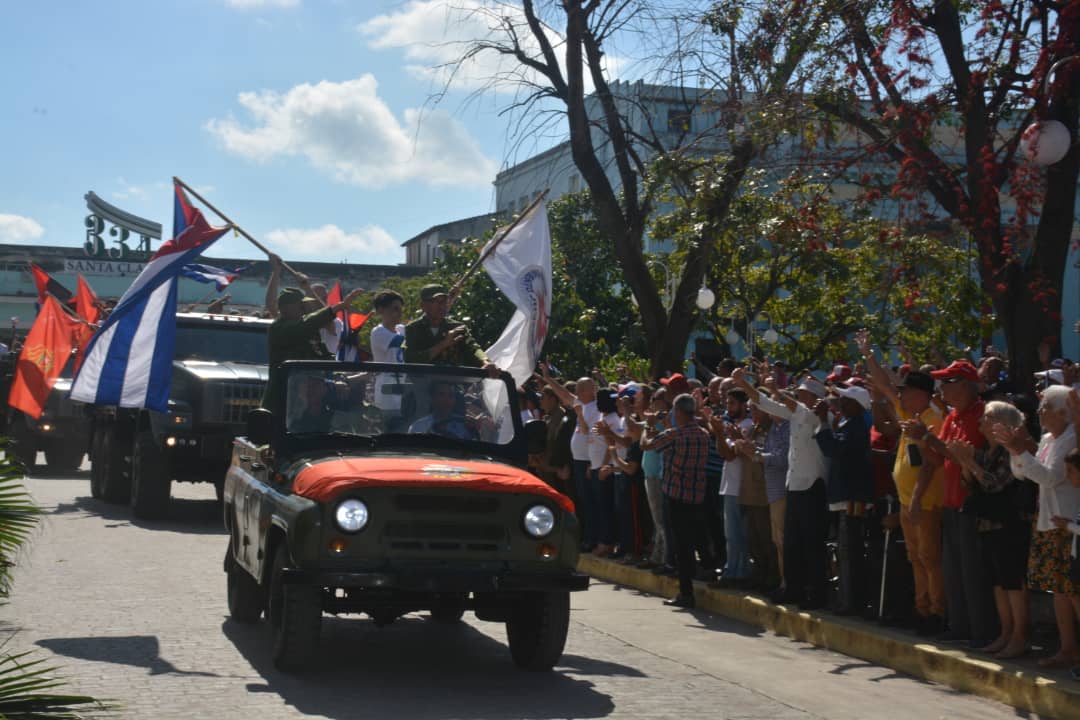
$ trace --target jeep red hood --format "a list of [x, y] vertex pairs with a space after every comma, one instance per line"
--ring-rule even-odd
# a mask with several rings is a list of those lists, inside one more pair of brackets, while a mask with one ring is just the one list
[[574, 512], [573, 501], [526, 471], [498, 463], [461, 461], [443, 462], [419, 458], [383, 458], [339, 458], [317, 462], [300, 471], [293, 482], [293, 493], [322, 502], [330, 499], [342, 491], [353, 488], [394, 486], [403, 487], [448, 487], [510, 493], [526, 493], [547, 497], [569, 512]]

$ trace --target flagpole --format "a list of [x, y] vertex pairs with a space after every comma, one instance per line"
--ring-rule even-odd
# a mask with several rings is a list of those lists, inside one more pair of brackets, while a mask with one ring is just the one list
[[549, 195], [549, 188], [539, 194], [528, 207], [515, 218], [511, 224], [501, 231], [499, 235], [495, 238], [481, 255], [465, 273], [454, 285], [449, 293], [451, 305], [464, 285], [507, 235], [537, 206]]
[[[173, 176], [174, 182], [183, 188], [232, 227], [237, 232], [247, 239], [260, 250], [270, 256], [275, 255], [240, 226], [234, 222], [180, 178]], [[282, 259], [280, 265], [297, 277], [303, 277], [304, 275], [290, 266]]]

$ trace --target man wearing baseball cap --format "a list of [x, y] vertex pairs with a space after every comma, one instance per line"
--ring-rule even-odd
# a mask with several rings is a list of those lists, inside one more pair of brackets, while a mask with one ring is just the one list
[[322, 342], [319, 330], [334, 318], [335, 314], [349, 304], [364, 291], [358, 288], [350, 292], [340, 304], [322, 307], [314, 312], [304, 313], [305, 294], [299, 289], [291, 286], [282, 290], [277, 297], [278, 318], [268, 328], [268, 346], [269, 376], [263, 400], [263, 407], [274, 409], [274, 403], [278, 400], [276, 386], [277, 367], [286, 360], [328, 360], [332, 359]]
[[777, 603], [798, 603], [803, 610], [818, 609], [825, 605], [827, 591], [826, 566], [827, 507], [825, 481], [827, 474], [827, 461], [814, 438], [821, 422], [811, 409], [828, 393], [823, 384], [811, 376], [805, 377], [795, 390], [798, 400], [782, 395], [780, 402], [766, 397], [748, 382], [744, 369], [738, 367], [732, 374], [733, 381], [746, 392], [750, 400], [767, 414], [789, 421], [790, 437], [788, 456], [787, 487], [788, 491], [784, 524], [784, 588], [770, 598]]
[[416, 363], [482, 367], [490, 372], [497, 370], [484, 351], [470, 334], [468, 328], [462, 323], [448, 318], [449, 296], [444, 285], [430, 284], [423, 287], [420, 294], [423, 316], [405, 327], [404, 356], [405, 363]]
[[982, 647], [997, 638], [997, 616], [994, 606], [991, 582], [980, 559], [977, 519], [973, 513], [961, 512], [968, 493], [962, 481], [962, 468], [950, 459], [945, 444], [951, 441], [962, 441], [978, 449], [986, 445], [986, 440], [978, 428], [986, 405], [979, 396], [978, 370], [967, 360], [958, 360], [930, 375], [941, 384], [943, 399], [951, 409], [937, 434], [927, 433], [925, 425], [915, 420], [904, 423], [904, 429], [917, 441], [924, 440], [926, 447], [944, 457], [943, 494], [943, 569], [948, 627], [944, 640], [966, 640], [974, 648]]

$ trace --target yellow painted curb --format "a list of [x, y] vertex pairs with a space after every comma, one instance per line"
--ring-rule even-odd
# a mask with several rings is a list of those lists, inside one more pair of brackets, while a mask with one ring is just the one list
[[[786, 636], [878, 664], [957, 689], [1050, 717], [1080, 720], [1080, 683], [1063, 682], [1034, 674], [1029, 669], [1007, 661], [993, 661], [970, 657], [962, 651], [921, 642], [907, 634], [848, 618], [820, 615], [771, 604], [759, 597], [736, 591], [716, 590], [695, 582], [696, 608], [728, 617]], [[648, 571], [582, 554], [577, 569], [597, 579], [659, 595], [672, 596], [678, 591], [675, 578], [655, 575]]]

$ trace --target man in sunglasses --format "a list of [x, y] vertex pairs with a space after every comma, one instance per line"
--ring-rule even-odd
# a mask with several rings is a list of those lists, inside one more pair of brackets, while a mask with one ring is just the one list
[[953, 441], [962, 441], [978, 449], [985, 445], [985, 439], [978, 428], [986, 405], [979, 395], [979, 371], [969, 362], [960, 360], [930, 374], [940, 383], [941, 393], [950, 410], [936, 436], [925, 433], [925, 426], [915, 420], [904, 424], [904, 429], [919, 441], [925, 435], [926, 447], [932, 451], [941, 451], [944, 464], [943, 561], [946, 607], [949, 629], [941, 639], [948, 641], [967, 641], [971, 647], [981, 647], [995, 639], [997, 631], [991, 584], [980, 559], [978, 534], [975, 514], [961, 512], [968, 493], [962, 481], [962, 468], [947, 456], [943, 444]]

